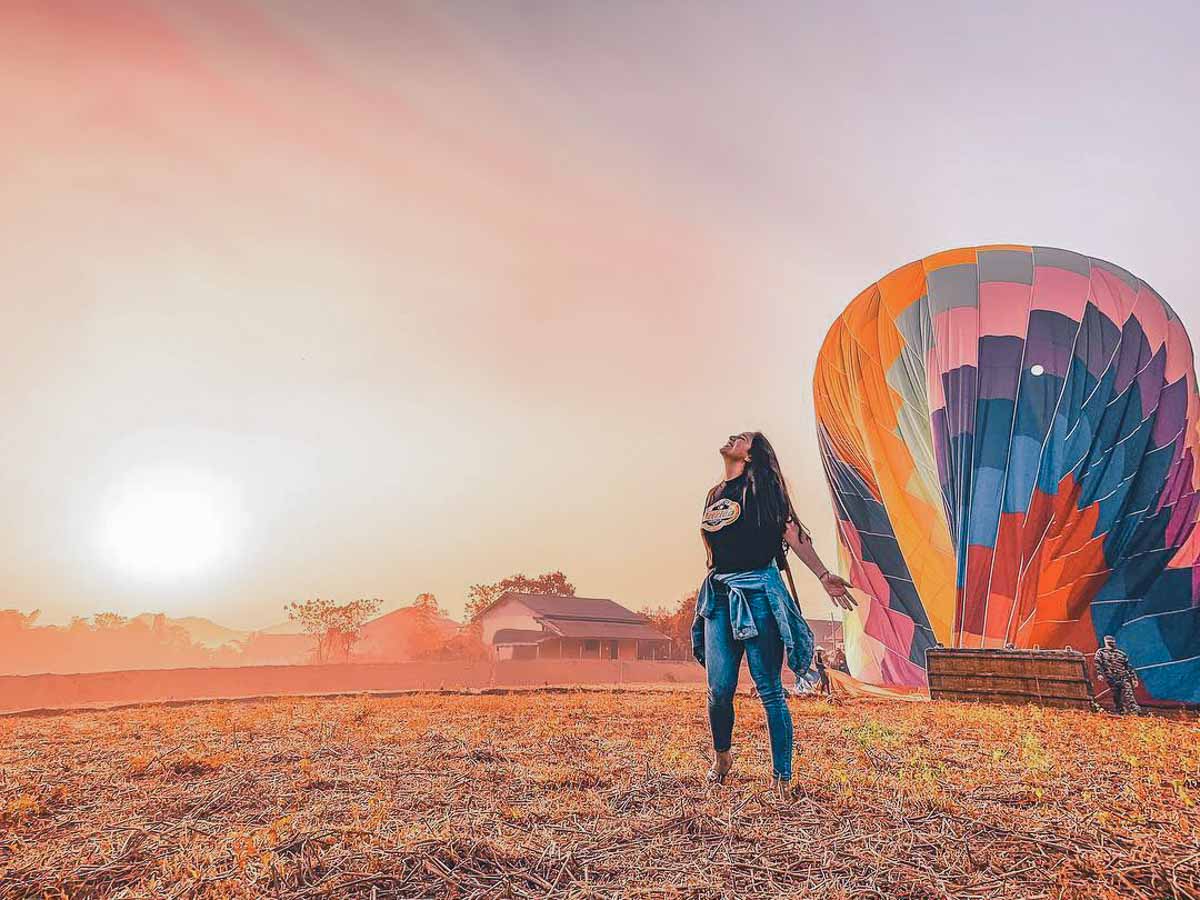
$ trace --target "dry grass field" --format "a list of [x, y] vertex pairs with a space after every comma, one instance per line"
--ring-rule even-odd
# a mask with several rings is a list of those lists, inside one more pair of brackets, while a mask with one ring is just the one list
[[763, 718], [755, 700], [739, 697], [735, 778], [713, 789], [703, 783], [707, 738], [702, 693], [565, 692], [488, 696], [432, 695], [228, 702], [0, 720], [0, 897], [778, 897], [1200, 897], [1200, 731], [1195, 720], [1139, 719], [1037, 709], [903, 703], [794, 701], [798, 752], [795, 798], [780, 802], [763, 791], [769, 773]]

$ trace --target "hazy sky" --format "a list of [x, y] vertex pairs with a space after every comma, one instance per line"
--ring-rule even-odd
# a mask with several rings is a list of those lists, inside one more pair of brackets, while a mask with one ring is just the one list
[[[822, 552], [833, 558], [832, 522], [814, 436], [810, 376], [821, 337], [841, 308], [864, 286], [898, 265], [940, 249], [989, 241], [1051, 244], [1113, 260], [1152, 283], [1195, 330], [1200, 78], [1193, 4], [430, 2], [0, 1], [0, 96], [7, 128], [0, 146], [0, 268], [4, 285], [0, 457], [0, 606], [41, 607], [50, 621], [103, 609], [204, 614], [240, 627], [271, 624], [294, 598], [380, 596], [392, 607], [430, 590], [456, 615], [470, 583], [562, 567], [585, 595], [612, 597], [633, 607], [676, 602], [704, 573], [697, 519], [705, 490], [722, 475], [717, 448], [731, 431], [760, 428], [772, 437]], [[828, 610], [807, 584], [810, 613]]]

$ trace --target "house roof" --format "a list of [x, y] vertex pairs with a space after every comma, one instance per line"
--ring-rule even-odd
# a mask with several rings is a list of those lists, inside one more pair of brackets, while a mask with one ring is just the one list
[[492, 641], [493, 645], [532, 645], [556, 636], [543, 630], [529, 629], [506, 628], [497, 630], [493, 636]]
[[506, 599], [515, 600], [527, 607], [544, 630], [506, 628], [497, 630], [492, 639], [492, 644], [535, 644], [547, 639], [562, 637], [598, 639], [637, 639], [666, 641], [667, 637], [650, 626], [646, 617], [632, 611], [609, 599], [508, 592], [480, 614], [485, 614]]
[[548, 629], [564, 637], [599, 639], [636, 639], [666, 641], [668, 637], [642, 622], [625, 622], [591, 621], [571, 619], [545, 618], [544, 623]]
[[644, 623], [646, 618], [609, 599], [540, 594], [531, 594], [511, 592], [505, 594], [501, 599], [516, 599], [540, 617], [559, 619], [578, 619], [623, 622]]

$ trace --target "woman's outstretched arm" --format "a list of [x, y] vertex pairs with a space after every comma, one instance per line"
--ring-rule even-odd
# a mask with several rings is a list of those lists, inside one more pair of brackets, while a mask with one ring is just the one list
[[787, 543], [797, 556], [818, 578], [833, 603], [841, 608], [848, 610], [856, 608], [857, 603], [849, 591], [850, 584], [827, 568], [821, 560], [807, 531], [794, 519], [790, 519], [785, 528], [784, 536]]

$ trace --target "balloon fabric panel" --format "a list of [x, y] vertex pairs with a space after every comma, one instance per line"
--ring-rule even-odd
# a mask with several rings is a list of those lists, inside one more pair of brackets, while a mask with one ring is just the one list
[[1129, 655], [1151, 697], [1200, 703], [1200, 493], [1196, 457], [1200, 447], [1200, 406], [1190, 342], [1179, 318], [1149, 285], [1112, 263], [1054, 248], [1006, 245], [949, 250], [899, 268], [855, 297], [829, 331], [818, 359], [813, 385], [819, 442], [837, 520], [840, 561], [861, 602], [846, 624], [847, 650], [855, 676], [880, 683], [911, 685], [924, 683], [924, 653], [937, 643], [958, 647], [1073, 647], [1090, 653], [1110, 633]]

